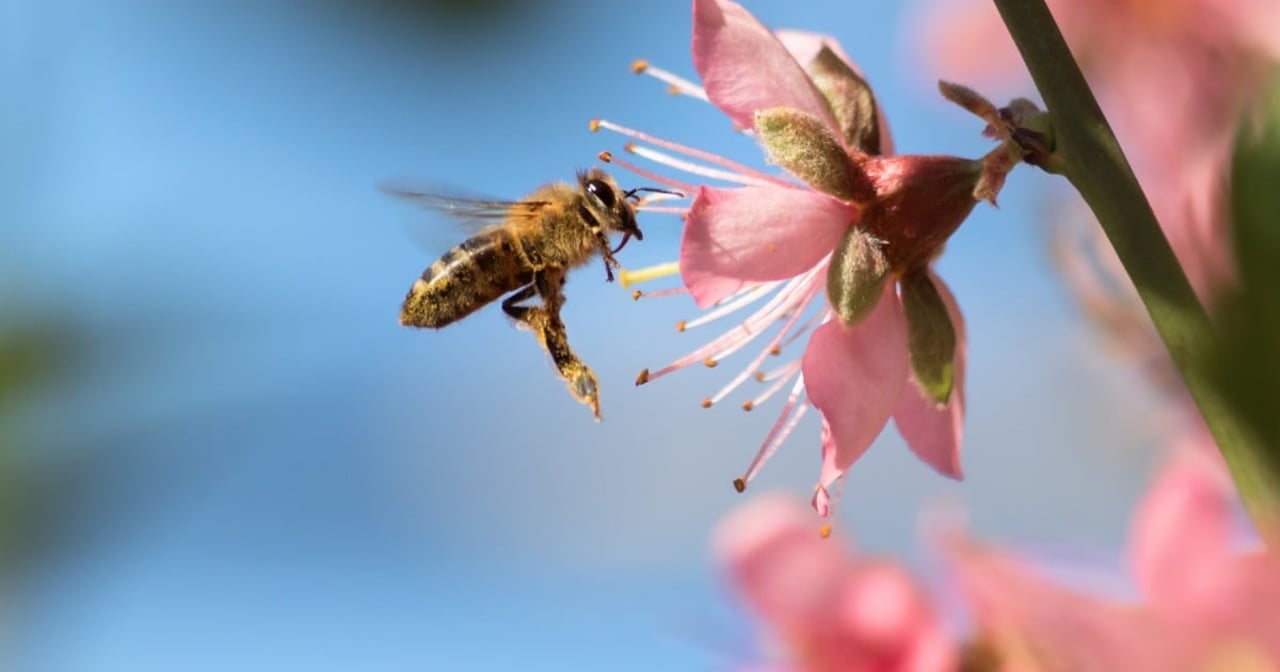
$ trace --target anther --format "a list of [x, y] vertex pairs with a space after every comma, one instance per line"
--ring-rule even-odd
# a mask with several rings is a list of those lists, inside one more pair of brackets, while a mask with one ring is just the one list
[[591, 119], [589, 122], [589, 128], [591, 132], [598, 132], [600, 129], [600, 119]]
[[822, 539], [828, 539], [831, 535], [832, 529], [830, 524], [824, 524], [820, 527], [819, 534]]
[[764, 371], [759, 371], [754, 374], [755, 379], [759, 382], [763, 383], [766, 379], [766, 375]]
[[711, 357], [709, 357], [704, 360], [704, 365], [709, 368], [713, 368], [718, 365], [718, 361]]
[[670, 85], [666, 91], [671, 95], [679, 95], [683, 92], [681, 88], [675, 85]]
[[635, 384], [638, 386], [647, 383], [649, 380], [650, 372], [648, 368], [645, 368], [640, 371], [636, 378]]
[[712, 400], [708, 397], [703, 399], [701, 403], [702, 408], [710, 408], [713, 404]]
[[607, 151], [602, 151], [597, 155], [597, 159], [605, 163], [612, 163], [613, 159], [612, 153], [606, 150]]
[[733, 481], [733, 486], [737, 493], [741, 493], [745, 492], [746, 486], [746, 481], [742, 478], [735, 478]]
[[768, 353], [773, 356], [778, 356], [781, 354], [781, 350], [780, 346], [776, 345], [771, 347]]
[[749, 412], [754, 409], [754, 403], [750, 399], [742, 404], [742, 410]]
[[643, 292], [640, 290], [634, 290], [631, 294], [632, 298], [637, 301], [643, 296]]
[[632, 72], [636, 74], [642, 74], [648, 69], [649, 65], [647, 61], [643, 59], [636, 59], [631, 65]]
[[623, 147], [624, 151], [631, 153], [636, 153], [636, 149], [637, 145], [633, 142], [626, 142]]
[[676, 325], [676, 331], [681, 333], [685, 331], [687, 325], [686, 320], [679, 320]]

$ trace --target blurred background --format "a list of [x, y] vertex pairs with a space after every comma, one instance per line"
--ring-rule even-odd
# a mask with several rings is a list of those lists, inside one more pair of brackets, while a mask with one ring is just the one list
[[[567, 395], [547, 357], [494, 306], [439, 333], [404, 329], [396, 323], [401, 297], [425, 266], [461, 237], [458, 229], [377, 191], [386, 180], [418, 180], [511, 199], [572, 173], [623, 141], [587, 130], [597, 116], [759, 165], [761, 152], [714, 109], [628, 71], [637, 57], [691, 78], [689, 2], [670, 0], [643, 4], [439, 0], [199, 2], [49, 0], [0, 6], [0, 564], [0, 668], [43, 671], [549, 669], [708, 669], [736, 660], [754, 644], [706, 557], [709, 534], [724, 513], [754, 493], [782, 487], [806, 498], [818, 468], [817, 421], [809, 417], [745, 496], [731, 489], [775, 418], [776, 403], [745, 415], [733, 403], [703, 411], [698, 402], [735, 373], [698, 367], [636, 389], [636, 371], [661, 366], [701, 343], [706, 333], [675, 333], [674, 323], [695, 313], [686, 297], [637, 302], [589, 268], [570, 279], [564, 316], [576, 349], [602, 379], [603, 424]], [[1049, 262], [1038, 193], [1054, 180], [1033, 170], [1014, 173], [996, 209], [982, 204], [952, 241], [939, 267], [966, 312], [970, 347], [964, 484], [946, 482], [916, 460], [890, 430], [851, 472], [837, 522], [864, 548], [923, 563], [920, 512], [952, 508], [985, 537], [1113, 557], [1154, 459], [1150, 392], [1109, 354], [1059, 284]], [[984, 154], [979, 121], [937, 97], [934, 74], [913, 58], [906, 11], [893, 3], [748, 4], [768, 26], [828, 31], [860, 62], [888, 115], [900, 153]], [[647, 237], [620, 256], [632, 268], [675, 258], [680, 220], [651, 214], [640, 221]], [[625, 186], [644, 181], [617, 170]]]

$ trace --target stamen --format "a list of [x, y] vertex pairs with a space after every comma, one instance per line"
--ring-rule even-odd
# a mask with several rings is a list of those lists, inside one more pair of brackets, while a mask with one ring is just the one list
[[617, 272], [622, 287], [626, 288], [633, 284], [653, 280], [678, 274], [680, 272], [678, 262], [667, 262], [634, 270], [621, 269]]
[[687, 288], [681, 287], [669, 288], [644, 292], [640, 290], [634, 290], [631, 295], [633, 299], [639, 300], [641, 298], [659, 298], [687, 294], [688, 292]]
[[650, 376], [649, 369], [645, 368], [640, 371], [636, 378], [635, 384], [638, 386], [645, 384], [649, 382]]
[[[780, 186], [793, 187], [793, 183], [714, 154], [666, 140], [603, 120], [592, 120], [592, 130], [603, 128], [651, 145], [723, 167], [742, 176], [754, 178]], [[692, 193], [691, 189], [684, 193]]]
[[787, 348], [802, 336], [810, 329], [821, 320], [825, 321], [830, 315], [830, 310], [820, 310], [811, 316], [804, 324], [787, 336], [787, 338], [780, 343], [779, 347], [783, 349]]
[[626, 143], [624, 150], [642, 157], [659, 164], [664, 165], [692, 174], [707, 178], [720, 180], [737, 184], [759, 186], [774, 186], [773, 182], [740, 175], [736, 173], [709, 167], [683, 160], [659, 151], [633, 143]]
[[688, 207], [660, 206], [642, 206], [637, 206], [636, 210], [643, 212], [662, 214], [669, 214], [682, 216], [688, 213]]
[[598, 154], [598, 159], [606, 163], [614, 164], [652, 181], [689, 194], [696, 192], [697, 187], [691, 184], [680, 182], [647, 170], [629, 162], [617, 158], [607, 151], [603, 151]]
[[669, 85], [669, 91], [676, 94], [683, 94], [709, 102], [705, 89], [687, 80], [667, 71], [652, 66], [646, 61], [641, 59], [634, 62], [631, 67], [633, 73], [649, 75]]
[[786, 334], [817, 295], [819, 287], [814, 286], [788, 321], [775, 336], [767, 347], [732, 380], [712, 396], [712, 401], [718, 403], [749, 378], [758, 368], [768, 356], [776, 354], [777, 344]]
[[695, 351], [652, 374], [652, 378], [658, 378], [698, 361], [708, 359], [719, 360], [737, 351], [754, 341], [775, 318], [777, 314], [791, 306], [797, 293], [811, 290], [814, 269], [790, 281], [778, 292], [758, 311], [736, 327], [730, 329]]
[[804, 386], [803, 375], [796, 382], [778, 419], [742, 478], [744, 482], [749, 483], [769, 459], [773, 456], [807, 411], [810, 405], [801, 401], [797, 408], [797, 402], [801, 397]]
[[796, 360], [780, 368], [775, 374], [773, 383], [763, 392], [754, 398], [749, 402], [753, 408], [764, 403], [775, 394], [793, 378], [801, 369], [801, 360]]
[[782, 281], [775, 281], [754, 286], [734, 300], [707, 312], [686, 324], [686, 328], [693, 328], [707, 324], [732, 313], [754, 302], [780, 285]]

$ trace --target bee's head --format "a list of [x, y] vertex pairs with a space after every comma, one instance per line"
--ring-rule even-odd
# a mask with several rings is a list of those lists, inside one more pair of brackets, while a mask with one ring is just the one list
[[605, 230], [621, 232], [627, 240], [633, 236], [640, 241], [644, 236], [637, 225], [634, 206], [628, 199], [628, 194], [622, 191], [608, 174], [598, 168], [579, 174], [579, 180], [584, 198], [584, 205], [597, 224]]
[[608, 174], [596, 167], [579, 175], [579, 181], [585, 197], [585, 206], [604, 230], [621, 232], [625, 236], [613, 253], [619, 251], [633, 236], [638, 240], [643, 240], [643, 234], [637, 224], [633, 200], [639, 191], [653, 191], [665, 193], [677, 193], [654, 188], [642, 187], [624, 192]]

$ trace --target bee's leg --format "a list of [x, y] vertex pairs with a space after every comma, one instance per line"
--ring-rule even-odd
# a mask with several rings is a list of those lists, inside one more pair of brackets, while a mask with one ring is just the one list
[[525, 315], [530, 311], [535, 309], [531, 307], [515, 305], [518, 303], [529, 299], [536, 295], [537, 291], [534, 285], [530, 284], [504, 300], [501, 305], [503, 310], [512, 318], [522, 323], [529, 323]]
[[[534, 284], [503, 302], [503, 309], [515, 319], [529, 326], [552, 358], [562, 378], [566, 381], [573, 396], [590, 407], [597, 421], [601, 418], [598, 394], [598, 383], [594, 373], [572, 351], [568, 343], [566, 328], [560, 317], [559, 311], [564, 301], [561, 290], [564, 280], [564, 271], [548, 269], [535, 275]], [[544, 305], [533, 307], [509, 305], [531, 296], [530, 289], [541, 295]]]
[[613, 250], [607, 237], [603, 231], [598, 231], [597, 236], [606, 272], [606, 278], [607, 282], [614, 282], [613, 268], [620, 267], [620, 262], [613, 256]]

